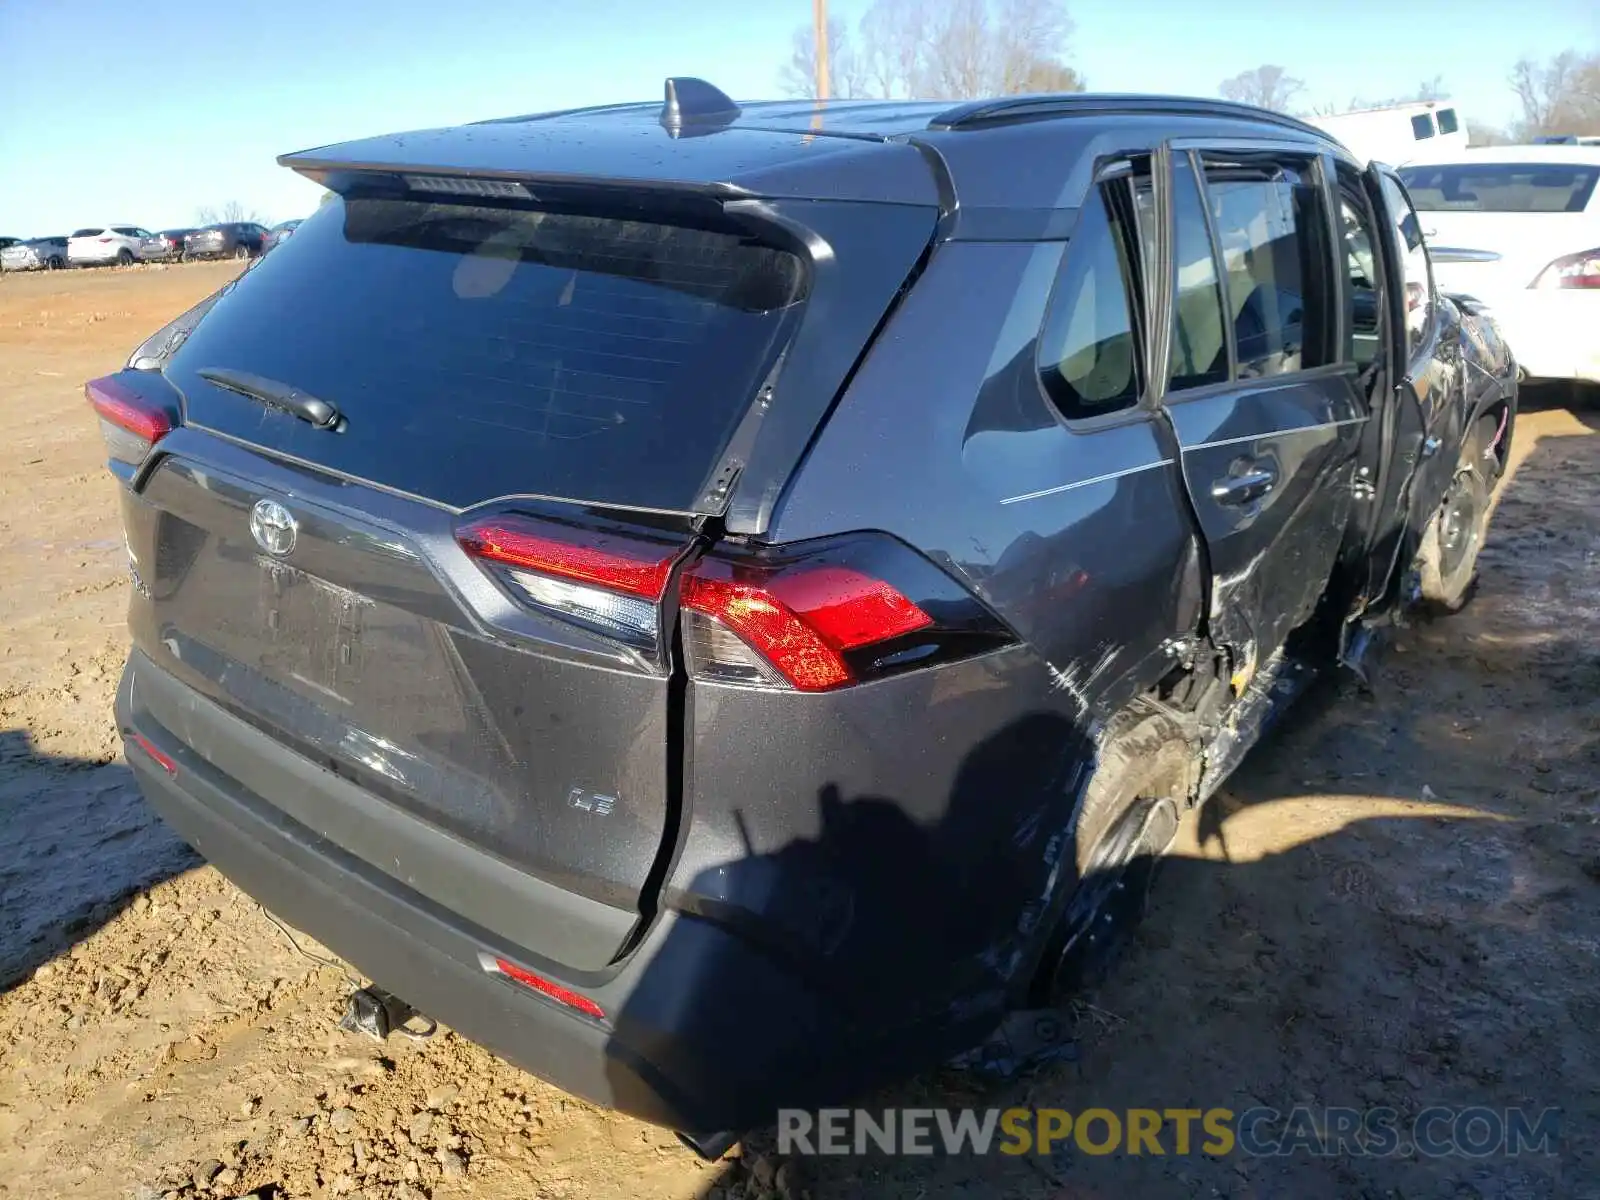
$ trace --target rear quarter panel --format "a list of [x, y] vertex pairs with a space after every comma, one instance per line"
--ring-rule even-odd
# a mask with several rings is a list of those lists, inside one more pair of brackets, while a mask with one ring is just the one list
[[1034, 341], [1063, 250], [1062, 244], [950, 243], [940, 249], [872, 349], [777, 510], [770, 537], [785, 542], [864, 528], [888, 531], [922, 552], [984, 599], [1020, 636], [1019, 645], [987, 656], [822, 695], [772, 694], [691, 682], [687, 704], [686, 837], [669, 878], [668, 901], [764, 937], [814, 976], [850, 980], [842, 1005], [887, 1029], [897, 1016], [950, 1028], [954, 1017], [997, 1007], [1027, 979], [1040, 934], [1075, 860], [1069, 832], [1101, 718], [1166, 670], [1165, 639], [1193, 628], [1199, 614], [1197, 547], [1174, 464], [1156, 425], [1141, 413], [1091, 432], [1069, 429], [1047, 404], [1034, 368]]

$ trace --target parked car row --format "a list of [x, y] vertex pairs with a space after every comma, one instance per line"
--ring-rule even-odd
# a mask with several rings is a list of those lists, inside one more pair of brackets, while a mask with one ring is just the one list
[[254, 259], [291, 234], [301, 221], [294, 219], [269, 227], [256, 222], [220, 222], [200, 228], [182, 227], [153, 232], [136, 225], [110, 225], [82, 227], [70, 235], [28, 239], [0, 238], [0, 270], [20, 271], [74, 267], [229, 258]]
[[22, 271], [44, 269], [52, 270], [64, 268], [67, 264], [67, 238], [62, 236], [28, 239], [0, 238], [0, 271]]

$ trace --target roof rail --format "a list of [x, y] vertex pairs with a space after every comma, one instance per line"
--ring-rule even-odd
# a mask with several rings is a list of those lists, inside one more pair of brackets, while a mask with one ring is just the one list
[[709, 82], [695, 77], [667, 77], [664, 88], [664, 101], [660, 116], [660, 124], [670, 133], [676, 135], [686, 126], [699, 126], [724, 127], [737, 119], [741, 111], [737, 103]]
[[1108, 94], [1061, 93], [1011, 96], [965, 102], [940, 113], [929, 122], [930, 130], [968, 129], [1075, 115], [1150, 114], [1221, 117], [1267, 121], [1324, 139], [1327, 132], [1295, 117], [1245, 104], [1222, 100], [1173, 96]]

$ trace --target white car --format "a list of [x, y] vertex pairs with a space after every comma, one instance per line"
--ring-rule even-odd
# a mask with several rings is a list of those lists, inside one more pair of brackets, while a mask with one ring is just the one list
[[153, 235], [141, 227], [130, 225], [88, 227], [75, 231], [68, 240], [67, 257], [70, 264], [76, 266], [116, 264], [129, 265], [139, 260], [142, 242]]
[[1407, 165], [1399, 171], [1413, 200], [1430, 253], [1436, 284], [1442, 291], [1468, 294], [1488, 305], [1527, 377], [1600, 382], [1600, 165], [1600, 148], [1578, 145], [1529, 145], [1472, 149], [1447, 159]]

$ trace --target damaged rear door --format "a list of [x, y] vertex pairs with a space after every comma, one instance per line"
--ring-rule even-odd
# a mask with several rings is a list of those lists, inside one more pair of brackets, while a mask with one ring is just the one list
[[1355, 385], [1355, 368], [1340, 361], [1330, 216], [1324, 162], [1312, 147], [1175, 142], [1171, 186], [1175, 302], [1165, 403], [1180, 445], [1184, 477], [1210, 553], [1212, 622], [1219, 641], [1234, 645], [1244, 678], [1284, 644], [1290, 632], [1311, 615], [1332, 572], [1351, 514], [1353, 478], [1366, 406]]

